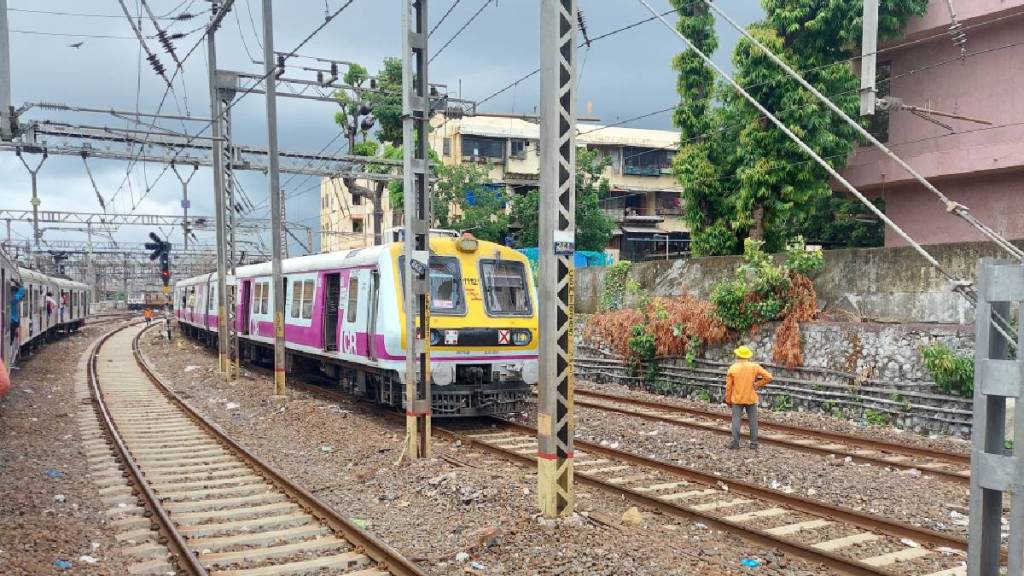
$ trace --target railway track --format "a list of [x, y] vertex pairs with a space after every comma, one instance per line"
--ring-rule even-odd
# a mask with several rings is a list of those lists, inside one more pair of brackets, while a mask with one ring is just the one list
[[[909, 446], [862, 437], [790, 425], [762, 421], [759, 424], [759, 442], [824, 456], [833, 455], [850, 459], [856, 462], [907, 470], [917, 469], [943, 479], [969, 485], [970, 475], [970, 456], [933, 449]], [[647, 420], [681, 426], [727, 436], [731, 434], [729, 415], [706, 410], [576, 388], [575, 393], [575, 405], [584, 407], [623, 414]]]
[[[739, 535], [745, 539], [823, 564], [840, 574], [886, 576], [961, 576], [967, 574], [963, 563], [967, 544], [962, 538], [900, 523], [878, 516], [846, 509], [752, 484], [718, 477], [692, 469], [576, 439], [573, 472], [577, 481], [615, 493], [642, 506], [670, 515], [700, 522], [710, 527]], [[531, 464], [536, 464], [536, 429], [500, 420], [495, 427], [466, 430], [449, 430], [434, 426], [436, 431], [508, 458]]]
[[101, 419], [135, 491], [180, 571], [190, 575], [248, 576], [282, 576], [292, 574], [345, 574], [349, 576], [410, 576], [423, 574], [415, 565], [355, 526], [245, 450], [188, 407], [155, 377], [138, 349], [138, 339], [144, 329], [137, 325], [109, 333], [89, 358], [89, 383]]
[[[964, 576], [967, 541], [963, 538], [897, 522], [880, 516], [839, 507], [750, 483], [724, 478], [689, 468], [575, 439], [574, 474], [576, 481], [594, 486], [625, 498], [643, 507], [697, 522], [829, 567], [836, 573], [863, 576]], [[499, 419], [489, 419], [490, 425], [482, 428], [456, 429], [433, 426], [434, 433], [528, 465], [536, 465], [536, 429]], [[330, 400], [348, 399], [344, 394], [321, 386], [293, 381], [293, 386]]]

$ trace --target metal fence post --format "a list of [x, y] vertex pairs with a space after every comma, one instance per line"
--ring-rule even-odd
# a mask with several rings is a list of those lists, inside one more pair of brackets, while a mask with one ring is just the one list
[[[1016, 450], [1024, 445], [1024, 428], [1015, 425], [1012, 445], [1007, 443], [1006, 432], [1007, 400], [1019, 398], [1024, 390], [1024, 359], [1018, 349], [1011, 359], [1010, 343], [995, 327], [997, 316], [1009, 320], [1012, 302], [1018, 303], [1017, 342], [1024, 341], [1024, 278], [1024, 265], [986, 258], [979, 263], [978, 272], [979, 291], [976, 312], [976, 340], [971, 472], [968, 569], [969, 576], [998, 576], [1001, 562], [1002, 520], [1004, 493], [1013, 495], [1010, 513], [1010, 529], [1008, 543], [1008, 574], [1024, 574], [1024, 504], [1017, 496], [1024, 484], [1024, 460]], [[1024, 417], [1024, 402], [1015, 404], [1015, 422]]]

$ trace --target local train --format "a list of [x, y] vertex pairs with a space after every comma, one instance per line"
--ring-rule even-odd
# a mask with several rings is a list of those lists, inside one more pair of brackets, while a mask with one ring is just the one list
[[[537, 297], [528, 259], [516, 250], [465, 235], [461, 237], [432, 236], [430, 240], [430, 369], [432, 381], [432, 407], [434, 416], [472, 416], [518, 412], [524, 410], [532, 386], [538, 379]], [[384, 405], [403, 409], [406, 340], [403, 289], [405, 256], [401, 242], [379, 246], [286, 259], [282, 262], [287, 367], [299, 362], [319, 371], [345, 390]], [[270, 262], [237, 268], [235, 276], [225, 279], [234, 310], [242, 360], [272, 361], [274, 298]], [[215, 344], [218, 328], [216, 272], [176, 282], [173, 291], [174, 310], [180, 328], [186, 335]]]
[[[74, 331], [82, 326], [89, 311], [89, 300], [90, 290], [87, 285], [62, 278], [48, 276], [39, 272], [19, 267], [0, 249], [0, 331], [2, 338], [0, 357], [8, 370], [22, 351], [40, 346], [58, 334]], [[16, 327], [12, 322], [16, 304], [19, 321]]]

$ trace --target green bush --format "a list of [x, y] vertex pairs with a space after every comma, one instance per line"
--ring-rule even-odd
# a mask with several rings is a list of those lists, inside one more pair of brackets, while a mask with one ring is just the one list
[[824, 256], [821, 250], [806, 251], [803, 238], [798, 236], [793, 242], [787, 245], [786, 253], [787, 255], [784, 265], [785, 268], [811, 278], [822, 271], [824, 267]]
[[791, 284], [789, 272], [786, 268], [774, 265], [771, 256], [762, 250], [763, 242], [748, 239], [744, 245], [744, 262], [738, 267], [734, 278], [721, 280], [714, 285], [711, 298], [717, 316], [729, 328], [739, 331], [745, 331], [756, 325], [766, 322], [780, 319], [785, 312], [788, 302], [787, 298]]
[[927, 370], [941, 391], [951, 394], [957, 394], [969, 398], [973, 397], [974, 387], [974, 357], [969, 355], [957, 355], [947, 346], [942, 343], [922, 347], [921, 352]]
[[604, 288], [601, 299], [601, 310], [616, 310], [624, 307], [624, 301], [628, 288], [630, 288], [630, 280], [628, 276], [632, 263], [628, 261], [621, 260], [610, 266], [604, 280]]
[[864, 418], [869, 424], [879, 426], [884, 426], [889, 424], [890, 418], [888, 414], [882, 411], [869, 409], [864, 411]]
[[791, 410], [792, 408], [791, 398], [787, 395], [777, 395], [772, 398], [771, 405], [771, 411], [776, 412], [785, 412]]
[[[632, 327], [628, 343], [631, 352], [631, 356], [644, 365], [646, 365], [646, 369], [643, 375], [645, 380], [649, 383], [653, 383], [657, 376], [657, 367], [655, 359], [656, 351], [656, 341], [654, 335], [648, 332], [646, 326], [642, 324], [637, 324]], [[634, 374], [640, 366], [638, 365], [634, 367]]]
[[711, 402], [711, 397], [709, 392], [705, 389], [697, 390], [696, 397], [697, 399], [704, 402], [709, 403]]

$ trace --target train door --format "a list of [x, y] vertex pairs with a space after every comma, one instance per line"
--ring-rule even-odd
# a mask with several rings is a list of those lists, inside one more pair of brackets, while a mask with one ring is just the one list
[[343, 353], [353, 355], [358, 354], [358, 333], [365, 329], [365, 300], [361, 293], [366, 283], [363, 277], [363, 270], [352, 270], [349, 275], [345, 299], [345, 312], [342, 324], [340, 348]]
[[372, 360], [377, 359], [376, 340], [376, 331], [378, 308], [379, 282], [379, 270], [372, 270], [369, 276], [370, 282], [367, 305], [368, 309], [367, 335], [368, 357]]
[[339, 319], [341, 284], [341, 277], [340, 273], [330, 273], [325, 275], [324, 291], [324, 320], [323, 324], [324, 336], [324, 351], [338, 351], [338, 343]]
[[10, 296], [10, 290], [6, 269], [0, 267], [0, 359], [6, 364], [11, 364], [10, 359], [7, 354], [9, 349], [10, 336], [7, 331], [10, 330], [10, 322], [8, 317], [9, 311], [8, 299]]
[[239, 302], [241, 308], [237, 322], [239, 331], [243, 335], [249, 335], [251, 302], [251, 292], [252, 280], [246, 280], [241, 282], [241, 298]]

